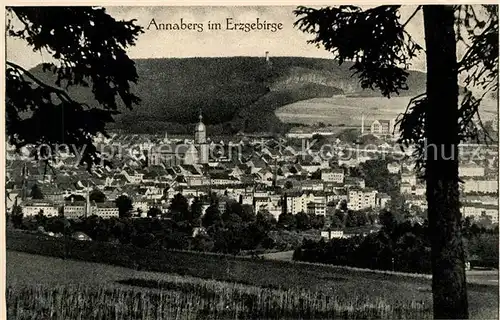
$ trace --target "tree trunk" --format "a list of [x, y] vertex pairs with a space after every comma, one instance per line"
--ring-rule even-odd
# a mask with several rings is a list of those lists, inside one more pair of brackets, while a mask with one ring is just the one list
[[426, 158], [426, 175], [429, 229], [432, 249], [432, 283], [434, 318], [439, 319], [468, 319], [468, 307], [465, 272], [465, 259], [461, 231], [461, 214], [459, 204], [458, 169], [458, 90], [456, 44], [454, 28], [454, 11], [452, 6], [434, 5], [423, 6], [427, 65], [427, 102], [425, 124], [425, 129], [427, 141]]

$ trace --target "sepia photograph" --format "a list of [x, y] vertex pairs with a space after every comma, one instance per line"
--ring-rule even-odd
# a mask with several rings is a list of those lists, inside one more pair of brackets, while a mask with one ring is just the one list
[[4, 318], [10, 319], [499, 319], [499, 184], [498, 71], [499, 41], [497, 4], [325, 5], [144, 5], [123, 6], [13, 5], [4, 7], [5, 22], [4, 97], [4, 209]]

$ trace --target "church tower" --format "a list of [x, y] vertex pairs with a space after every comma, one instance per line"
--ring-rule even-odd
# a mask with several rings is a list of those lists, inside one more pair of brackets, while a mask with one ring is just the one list
[[207, 144], [206, 137], [206, 128], [202, 120], [203, 120], [202, 114], [200, 109], [199, 120], [199, 122], [196, 127], [195, 133], [195, 137], [194, 141], [197, 148], [199, 157], [198, 162], [200, 164], [206, 164], [208, 163], [209, 153], [209, 145]]

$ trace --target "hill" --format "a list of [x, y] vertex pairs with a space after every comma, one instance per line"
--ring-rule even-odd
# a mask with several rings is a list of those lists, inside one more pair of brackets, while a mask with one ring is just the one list
[[[326, 98], [341, 94], [356, 97], [376, 97], [381, 95], [377, 92], [362, 89], [359, 84], [357, 78], [351, 76], [350, 63], [339, 66], [336, 60], [295, 57], [271, 57], [271, 64], [267, 64], [264, 58], [254, 57], [201, 58], [191, 58], [135, 59], [136, 66], [139, 76], [138, 84], [132, 86], [132, 91], [142, 98], [142, 104], [132, 110], [122, 109], [111, 129], [123, 129], [135, 133], [155, 133], [167, 131], [174, 133], [191, 132], [193, 123], [197, 121], [199, 110], [203, 110], [204, 120], [212, 134], [223, 133], [233, 133], [243, 130], [247, 132], [272, 131], [283, 131], [287, 128], [274, 114], [275, 110], [282, 106], [296, 102], [313, 98]], [[409, 90], [402, 92], [402, 96], [412, 96], [423, 91], [425, 84], [425, 73], [411, 71], [408, 80]], [[89, 88], [73, 87], [67, 91], [77, 100], [91, 105], [95, 103]], [[40, 65], [30, 71], [40, 78], [51, 83], [55, 83], [54, 74], [43, 72]]]

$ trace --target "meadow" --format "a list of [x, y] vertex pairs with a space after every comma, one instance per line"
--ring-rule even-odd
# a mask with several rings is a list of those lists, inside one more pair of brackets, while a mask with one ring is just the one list
[[129, 269], [78, 261], [65, 260], [14, 252], [8, 252], [7, 310], [9, 319], [146, 319], [150, 318], [163, 319], [321, 319], [329, 318], [356, 319], [431, 319], [431, 306], [427, 301], [391, 300], [365, 294], [342, 295], [327, 291], [313, 291], [299, 287], [285, 289], [269, 288], [184, 276], [146, 272], [139, 272]]
[[[327, 125], [340, 126], [361, 126], [361, 120], [363, 114], [365, 117], [365, 129], [369, 128], [372, 121], [376, 119], [392, 120], [405, 111], [412, 96], [396, 96], [389, 99], [382, 97], [352, 97], [339, 95], [328, 98], [316, 98], [300, 101], [283, 106], [275, 110], [276, 115], [283, 123], [298, 123], [310, 125], [314, 125], [322, 122]], [[482, 102], [480, 111], [482, 119], [486, 121], [498, 118], [497, 102], [491, 99], [486, 99]]]
[[[125, 318], [144, 318], [144, 311], [167, 318], [232, 318], [429, 318], [432, 304], [429, 278], [418, 276], [409, 276], [378, 272], [367, 272], [347, 268], [282, 261], [275, 261], [188, 252], [158, 251], [94, 242], [68, 242], [65, 260], [63, 242], [55, 239], [15, 232], [7, 232], [7, 283], [8, 309], [12, 319], [45, 318], [46, 312], [53, 312], [51, 318], [79, 318], [78, 314], [83, 314], [82, 319]], [[498, 302], [498, 286], [471, 285], [469, 287], [469, 298], [472, 318], [497, 318]]]

